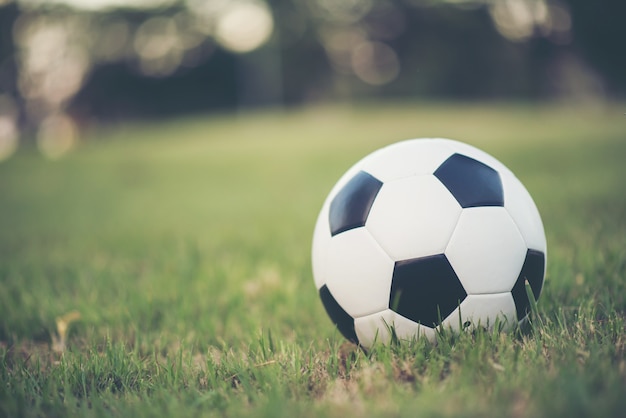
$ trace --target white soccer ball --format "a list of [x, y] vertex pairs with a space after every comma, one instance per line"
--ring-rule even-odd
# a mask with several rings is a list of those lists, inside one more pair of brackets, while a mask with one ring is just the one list
[[538, 299], [543, 285], [546, 265], [546, 239], [540, 215], [530, 195], [514, 174], [495, 158], [472, 146], [448, 139], [414, 139], [393, 144], [378, 150], [362, 159], [346, 172], [330, 192], [320, 212], [313, 236], [312, 259], [314, 280], [327, 313], [346, 338], [367, 348], [377, 341], [388, 344], [394, 334], [400, 341], [423, 337], [434, 341], [438, 326], [457, 331], [478, 326], [490, 329], [496, 324], [509, 330], [526, 318], [531, 307], [524, 283], [529, 282], [534, 298]]

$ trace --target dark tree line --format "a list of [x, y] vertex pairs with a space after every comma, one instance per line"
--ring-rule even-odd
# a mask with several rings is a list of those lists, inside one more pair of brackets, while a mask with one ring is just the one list
[[[295, 105], [314, 101], [359, 100], [381, 98], [520, 99], [571, 98], [575, 100], [593, 95], [602, 98], [623, 98], [626, 93], [626, 26], [622, 23], [626, 12], [626, 3], [613, 0], [561, 0], [557, 4], [568, 13], [572, 23], [565, 39], [555, 39], [535, 28], [533, 34], [522, 39], [507, 38], [497, 26], [486, 4], [464, 7], [444, 2], [408, 0], [387, 2], [391, 7], [373, 9], [354, 22], [321, 16], [298, 0], [273, 0], [268, 2], [275, 22], [272, 38], [266, 45], [246, 54], [236, 54], [209, 40], [203, 44], [209, 52], [191, 66], [179, 68], [166, 75], [150, 76], [137, 70], [137, 63], [127, 57], [95, 63], [90, 67], [80, 88], [63, 106], [65, 110], [79, 119], [111, 120], [132, 117], [155, 117], [245, 106], [276, 105]], [[397, 56], [397, 75], [383, 83], [368, 83], [341, 67], [341, 57], [334, 57], [323, 40], [327, 33], [356, 34], [383, 45]], [[18, 86], [20, 68], [14, 26], [24, 10], [15, 2], [0, 7], [0, 93], [11, 95], [19, 107], [25, 105]], [[163, 10], [109, 10], [96, 21], [121, 20], [128, 22], [131, 34], [142, 22], [156, 15], [172, 16], [184, 9], [182, 2]], [[81, 12], [62, 7], [27, 11], [29, 15], [45, 15], [64, 16]], [[384, 65], [389, 56], [374, 57], [374, 65]]]

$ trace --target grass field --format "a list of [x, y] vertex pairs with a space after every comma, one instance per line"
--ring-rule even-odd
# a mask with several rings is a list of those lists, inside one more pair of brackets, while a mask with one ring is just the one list
[[[247, 416], [284, 417], [406, 416], [617, 417], [626, 414], [626, 119], [623, 106], [577, 107], [524, 105], [394, 104], [324, 107], [289, 112], [218, 116], [112, 127], [88, 134], [72, 153], [57, 161], [45, 160], [34, 147], [25, 147], [0, 167], [0, 417], [83, 416]], [[314, 287], [310, 265], [310, 245], [315, 218], [330, 187], [352, 163], [378, 147], [409, 137], [446, 136], [476, 145], [506, 163], [530, 190], [542, 214], [548, 241], [547, 279], [530, 329], [523, 333], [493, 334], [486, 332], [441, 337], [436, 346], [425, 342], [373, 349], [367, 354], [344, 341], [328, 319]]]

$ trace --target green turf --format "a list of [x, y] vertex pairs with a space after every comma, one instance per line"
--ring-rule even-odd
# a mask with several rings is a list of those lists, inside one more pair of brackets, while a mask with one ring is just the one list
[[[332, 416], [503, 416], [524, 417], [623, 416], [626, 406], [626, 121], [621, 104], [598, 107], [381, 103], [356, 107], [323, 107], [297, 111], [182, 119], [169, 122], [129, 125], [86, 133], [78, 148], [61, 160], [49, 161], [27, 145], [0, 168], [0, 417], [79, 416]], [[429, 136], [452, 137], [478, 146], [507, 164], [530, 190], [542, 214], [548, 241], [547, 280], [530, 328], [523, 333], [442, 335], [436, 346], [423, 341], [391, 347], [376, 347], [367, 355], [343, 340], [327, 317], [314, 287], [310, 266], [310, 244], [315, 219], [325, 197], [336, 180], [352, 163], [376, 148], [402, 139]], [[59, 342], [57, 319], [74, 311], [81, 316], [69, 325], [65, 350]]]

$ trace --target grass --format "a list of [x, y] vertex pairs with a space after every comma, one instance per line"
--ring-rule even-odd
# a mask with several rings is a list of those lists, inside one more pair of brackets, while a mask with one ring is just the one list
[[[0, 165], [0, 417], [79, 416], [382, 416], [622, 416], [626, 408], [626, 133], [626, 117], [619, 103], [598, 108], [545, 105], [382, 104], [352, 108], [339, 106], [292, 111], [190, 118], [150, 124], [131, 124], [90, 132], [72, 153], [57, 161], [48, 161], [28, 146]], [[344, 341], [328, 320], [313, 285], [310, 267], [310, 244], [315, 217], [333, 183], [353, 162], [379, 147], [408, 137], [442, 136], [463, 140], [488, 151], [509, 166], [527, 186], [542, 213], [548, 240], [548, 277], [528, 331], [504, 334], [484, 332], [440, 336], [436, 346], [425, 341], [361, 351]]]

